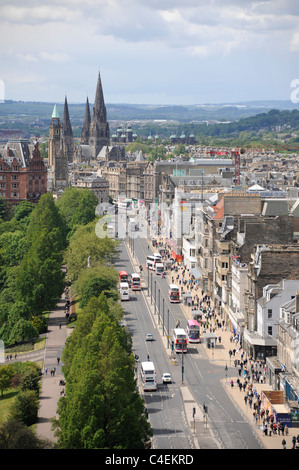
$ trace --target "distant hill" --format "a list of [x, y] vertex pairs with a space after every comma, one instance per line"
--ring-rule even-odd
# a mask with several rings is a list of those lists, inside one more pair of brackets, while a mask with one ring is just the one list
[[[299, 111], [297, 106], [289, 101], [256, 101], [256, 102], [208, 104], [178, 106], [122, 104], [106, 104], [108, 121], [112, 132], [118, 127], [119, 123], [131, 123], [133, 129], [138, 136], [147, 138], [151, 133], [152, 137], [157, 134], [161, 137], [168, 139], [173, 134], [179, 135], [192, 133], [197, 137], [207, 137], [225, 139], [239, 138], [241, 132], [251, 132], [250, 139], [258, 135], [261, 130], [276, 131], [277, 126], [283, 129], [299, 130]], [[19, 130], [22, 136], [34, 135], [38, 137], [48, 135], [54, 103], [11, 101], [0, 102], [0, 132], [5, 140], [5, 130]], [[69, 112], [75, 138], [80, 137], [85, 111], [85, 103], [74, 104], [69, 102]], [[55, 103], [62, 118], [64, 103]]]
[[[184, 106], [175, 105], [171, 106], [170, 105], [126, 104], [106, 103], [108, 121], [115, 121], [156, 120], [175, 120], [180, 122], [205, 121], [222, 121], [220, 120], [235, 121], [243, 117], [251, 116], [274, 109], [283, 110], [297, 109], [299, 107], [289, 101], [253, 101], [255, 102], [233, 103], [188, 105]], [[50, 121], [54, 104], [57, 104], [58, 111], [62, 117], [63, 111], [63, 103], [55, 103], [12, 101], [6, 101], [0, 104], [0, 119], [7, 117], [11, 117], [27, 119], [33, 118]], [[78, 122], [82, 122], [84, 118], [85, 107], [85, 103], [79, 104], [75, 104], [69, 103], [69, 109], [71, 120]]]

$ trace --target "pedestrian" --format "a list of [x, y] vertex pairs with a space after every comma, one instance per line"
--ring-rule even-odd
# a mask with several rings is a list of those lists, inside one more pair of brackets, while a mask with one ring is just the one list
[[283, 450], [284, 449], [286, 449], [286, 442], [284, 438], [282, 441]]
[[288, 436], [288, 431], [289, 433], [288, 427], [289, 426], [285, 425], [284, 430], [285, 436]]
[[60, 357], [57, 357], [57, 363], [59, 366], [60, 358]]
[[47, 375], [48, 370], [49, 369], [45, 368], [45, 375]]
[[296, 437], [294, 436], [292, 437], [292, 441], [293, 447], [291, 448], [295, 449], [296, 447]]

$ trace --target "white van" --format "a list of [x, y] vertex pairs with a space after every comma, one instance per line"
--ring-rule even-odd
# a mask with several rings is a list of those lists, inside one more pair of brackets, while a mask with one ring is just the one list
[[129, 284], [126, 282], [121, 282], [119, 285], [119, 289], [121, 300], [121, 301], [126, 300], [130, 300], [129, 289]]

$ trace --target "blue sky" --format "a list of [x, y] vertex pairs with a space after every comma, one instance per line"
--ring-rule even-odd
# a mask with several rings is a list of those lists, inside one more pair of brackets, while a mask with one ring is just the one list
[[0, 0], [0, 79], [5, 91], [5, 99], [63, 102], [66, 93], [69, 103], [85, 102], [87, 95], [93, 103], [98, 72], [100, 70], [106, 103], [167, 104], [192, 104], [238, 102], [257, 100], [289, 100], [292, 92], [291, 81], [299, 78], [299, 2], [295, 0], [254, 1], [243, 0], [86, 0]]

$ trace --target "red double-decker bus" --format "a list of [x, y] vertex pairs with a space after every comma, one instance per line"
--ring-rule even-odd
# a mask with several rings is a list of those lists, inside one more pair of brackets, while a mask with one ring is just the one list
[[127, 272], [125, 271], [119, 271], [119, 282], [129, 282], [129, 277]]

